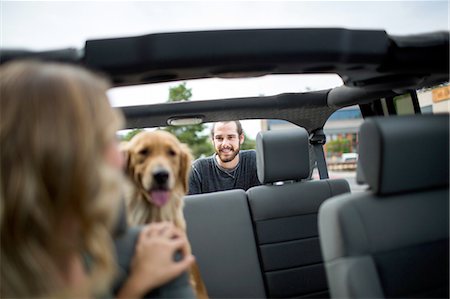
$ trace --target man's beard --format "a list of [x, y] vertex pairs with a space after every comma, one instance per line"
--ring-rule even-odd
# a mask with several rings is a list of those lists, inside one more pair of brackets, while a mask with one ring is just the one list
[[238, 147], [235, 151], [234, 148], [231, 148], [230, 151], [231, 156], [226, 156], [219, 150], [218, 152], [216, 149], [216, 153], [221, 161], [225, 163], [230, 162], [239, 154], [240, 150], [240, 145], [238, 145]]

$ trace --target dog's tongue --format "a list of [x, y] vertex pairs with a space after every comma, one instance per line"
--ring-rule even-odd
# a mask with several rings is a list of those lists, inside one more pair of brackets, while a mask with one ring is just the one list
[[167, 203], [169, 199], [169, 191], [163, 190], [152, 190], [150, 196], [151, 194], [151, 199], [153, 203], [159, 207], [161, 207]]

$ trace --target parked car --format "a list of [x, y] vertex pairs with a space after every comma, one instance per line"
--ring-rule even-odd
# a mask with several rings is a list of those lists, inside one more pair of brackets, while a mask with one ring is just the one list
[[[309, 154], [307, 169], [312, 169], [317, 163], [321, 180], [309, 180], [310, 176], [289, 178], [293, 185], [272, 186], [270, 180], [256, 190], [234, 190], [186, 197], [186, 214], [189, 236], [210, 296], [214, 298], [258, 298], [329, 297], [328, 287], [332, 285], [331, 296], [339, 296], [335, 286], [353, 285], [355, 277], [345, 276], [350, 267], [342, 273], [349, 281], [336, 280], [325, 270], [320, 246], [317, 221], [318, 208], [332, 196], [350, 192], [345, 180], [329, 181], [322, 148], [325, 141], [323, 127], [329, 117], [337, 110], [357, 104], [365, 120], [375, 117], [395, 118], [399, 112], [393, 98], [408, 93], [409, 102], [402, 103], [402, 112], [408, 105], [416, 115], [407, 119], [412, 124], [421, 113], [416, 94], [416, 90], [449, 84], [449, 32], [434, 32], [415, 35], [392, 36], [381, 30], [354, 30], [330, 28], [314, 29], [256, 29], [165, 33], [128, 37], [88, 40], [83, 51], [72, 49], [44, 52], [31, 52], [11, 49], [2, 51], [1, 62], [26, 57], [78, 64], [107, 74], [115, 86], [147, 84], [205, 78], [242, 78], [275, 74], [338, 74], [345, 84], [331, 89], [298, 93], [283, 93], [278, 95], [170, 103], [122, 107], [126, 120], [126, 128], [142, 128], [163, 127], [174, 122], [193, 121], [207, 123], [218, 121], [257, 119], [276, 119], [285, 120], [305, 130], [297, 135], [309, 143], [309, 150], [300, 149], [303, 143], [295, 139], [286, 143], [286, 151], [298, 150], [297, 156]], [[383, 296], [417, 296], [421, 292], [406, 292], [400, 268], [393, 281], [380, 279], [381, 289], [387, 290]], [[408, 271], [414, 271], [414, 265], [423, 266], [428, 257], [420, 257], [432, 251], [418, 247], [409, 261]], [[436, 293], [448, 297], [448, 256], [445, 272], [431, 274], [439, 277], [439, 287], [446, 291]], [[445, 188], [448, 199], [448, 157], [440, 166], [447, 177], [447, 185], [431, 186], [431, 190]], [[296, 163], [294, 156], [280, 154], [278, 163], [287, 167]], [[399, 258], [386, 259], [382, 262], [402, 267], [406, 264]], [[342, 154], [343, 162], [358, 160], [358, 154]], [[439, 229], [448, 232], [448, 208]], [[297, 134], [279, 130], [288, 140]], [[429, 225], [421, 219], [415, 219], [417, 227]], [[370, 295], [371, 285], [358, 285]], [[408, 280], [408, 286], [421, 285], [413, 280]], [[392, 226], [389, 230], [403, 232], [399, 227]], [[357, 292], [346, 296], [356, 297], [361, 293]], [[401, 149], [393, 147], [385, 150], [394, 151]], [[416, 142], [422, 142], [419, 134]], [[367, 179], [372, 173], [364, 173]], [[337, 243], [340, 235], [334, 235]], [[377, 281], [375, 272], [372, 280]], [[430, 149], [435, 144], [427, 144]], [[423, 175], [433, 176], [432, 172]]]
[[341, 162], [356, 162], [358, 158], [358, 154], [356, 153], [343, 153], [341, 157]]

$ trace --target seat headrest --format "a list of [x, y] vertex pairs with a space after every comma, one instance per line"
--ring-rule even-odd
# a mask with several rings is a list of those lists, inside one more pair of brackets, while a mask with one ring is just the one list
[[268, 131], [258, 133], [256, 140], [257, 162], [257, 172], [258, 178], [262, 184], [293, 180], [297, 181], [309, 177], [310, 170], [308, 133], [304, 128], [298, 128]]
[[366, 182], [375, 193], [382, 195], [420, 190], [435, 187], [443, 187], [449, 184], [449, 118], [448, 114], [437, 115], [403, 116], [371, 118], [365, 121], [360, 128], [359, 151], [360, 166]]

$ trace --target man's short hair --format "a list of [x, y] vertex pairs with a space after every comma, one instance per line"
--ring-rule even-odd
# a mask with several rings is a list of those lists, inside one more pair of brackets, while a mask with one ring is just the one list
[[[243, 134], [243, 130], [241, 122], [238, 120], [234, 120], [236, 121], [223, 121], [223, 123], [231, 122], [235, 122], [236, 124], [238, 136], [241, 136]], [[211, 138], [214, 138], [214, 131], [216, 122], [215, 124], [214, 122], [211, 128], [211, 133], [210, 131]]]

